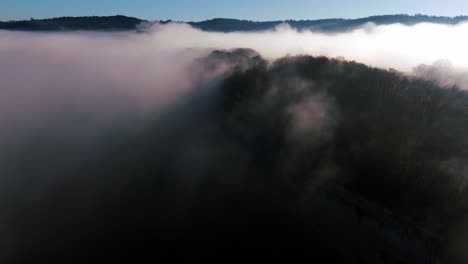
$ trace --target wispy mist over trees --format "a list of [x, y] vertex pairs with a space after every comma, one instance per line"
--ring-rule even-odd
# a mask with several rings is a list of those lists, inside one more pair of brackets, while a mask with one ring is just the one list
[[[265, 170], [265, 177], [282, 179], [290, 188], [305, 188], [308, 182], [321, 181], [336, 183], [393, 209], [436, 234], [444, 233], [452, 226], [445, 221], [456, 220], [456, 216], [464, 206], [466, 168], [462, 164], [467, 158], [466, 123], [468, 116], [468, 94], [454, 86], [450, 88], [442, 88], [431, 82], [408, 78], [399, 74], [366, 67], [361, 64], [337, 61], [324, 58], [302, 57], [281, 58], [268, 68], [255, 67], [247, 71], [234, 73], [225, 83], [226, 96], [224, 103], [227, 127], [236, 132], [234, 137], [265, 161], [253, 167]], [[297, 129], [302, 130], [298, 135], [291, 132]]]

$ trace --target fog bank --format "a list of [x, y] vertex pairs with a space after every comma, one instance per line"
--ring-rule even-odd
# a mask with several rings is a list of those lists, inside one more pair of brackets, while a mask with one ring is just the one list
[[377, 26], [372, 24], [368, 24], [356, 30], [331, 34], [327, 33], [305, 31], [299, 32], [284, 24], [273, 31], [257, 32], [242, 32], [224, 33], [204, 32], [183, 24], [154, 25], [149, 31], [157, 42], [165, 46], [184, 48], [190, 47], [213, 48], [222, 48], [226, 49], [242, 47], [255, 49], [265, 57], [273, 59], [287, 55], [307, 54], [316, 56], [343, 57], [348, 60], [355, 60], [373, 66], [397, 69], [401, 71], [410, 71], [413, 67], [423, 64], [431, 64], [440, 60], [447, 60], [452, 62], [454, 66], [468, 68], [468, 56], [465, 51], [468, 40], [465, 36], [468, 29], [468, 23], [453, 26], [424, 23], [411, 26], [407, 26], [399, 24]]

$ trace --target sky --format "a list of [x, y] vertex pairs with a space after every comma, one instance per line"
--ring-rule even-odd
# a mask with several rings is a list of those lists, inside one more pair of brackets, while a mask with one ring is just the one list
[[169, 19], [181, 21], [199, 21], [219, 17], [245, 19], [258, 21], [273, 20], [298, 19], [345, 18], [355, 18], [373, 15], [394, 14], [420, 14], [447, 16], [468, 15], [468, 0], [448, 0], [444, 1], [436, 0], [347, 0], [292, 0], [288, 1], [280, 0], [185, 0], [134, 0], [130, 1], [118, 0], [76, 0], [72, 1], [62, 0], [0, 0], [0, 20], [5, 21], [9, 20], [36, 19], [63, 16], [87, 16], [94, 15], [101, 16], [118, 14], [137, 17], [150, 20], [165, 20]]

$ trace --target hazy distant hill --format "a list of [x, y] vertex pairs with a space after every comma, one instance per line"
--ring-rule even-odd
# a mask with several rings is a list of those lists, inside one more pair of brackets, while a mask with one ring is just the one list
[[[287, 23], [292, 27], [301, 30], [332, 31], [343, 31], [350, 30], [370, 22], [378, 25], [382, 25], [399, 23], [407, 25], [413, 25], [419, 23], [428, 23], [447, 24], [452, 25], [468, 21], [468, 16], [446, 17], [419, 15], [385, 15], [354, 19], [336, 19], [302, 20], [258, 21], [219, 18], [198, 22], [186, 22], [194, 27], [207, 31], [224, 32], [270, 30], [283, 23]], [[0, 29], [34, 31], [82, 30], [137, 30], [140, 23], [149, 21], [136, 18], [117, 15], [119, 16], [97, 17], [64, 17], [48, 19], [18, 21], [0, 22]], [[173, 21], [166, 21], [163, 23], [170, 23]], [[176, 23], [184, 23], [182, 22], [173, 22]]]

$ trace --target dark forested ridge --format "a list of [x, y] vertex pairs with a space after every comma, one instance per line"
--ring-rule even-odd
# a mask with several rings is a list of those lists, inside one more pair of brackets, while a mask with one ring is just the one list
[[300, 30], [328, 31], [333, 32], [350, 30], [368, 23], [374, 23], [377, 25], [399, 24], [410, 25], [421, 23], [430, 23], [454, 25], [468, 20], [468, 17], [464, 16], [452, 17], [444, 17], [420, 15], [416, 15], [412, 16], [408, 15], [382, 15], [356, 19], [332, 19], [310, 20], [291, 20], [277, 21], [259, 22], [246, 20], [228, 19], [220, 18], [199, 22], [190, 22], [191, 25], [197, 28], [208, 31], [224, 32], [239, 31], [249, 31], [270, 30], [283, 23], [287, 23], [293, 28]]
[[[350, 30], [368, 23], [374, 23], [378, 25], [385, 25], [398, 23], [406, 25], [413, 25], [419, 23], [431, 23], [452, 25], [467, 21], [467, 16], [448, 17], [417, 15], [383, 15], [356, 19], [339, 19], [299, 20], [263, 21], [255, 21], [234, 19], [220, 18], [197, 22], [186, 22], [194, 27], [207, 31], [222, 32], [270, 30], [283, 23], [287, 23], [292, 27], [299, 30], [307, 30], [326, 31], [333, 32]], [[34, 19], [22, 21], [18, 21], [0, 22], [0, 29], [15, 30], [38, 31], [43, 30], [47, 31], [68, 30], [137, 30], [140, 23], [149, 21], [136, 18], [121, 16], [98, 17], [64, 17], [48, 19]], [[164, 21], [164, 23], [172, 23], [172, 21]], [[173, 22], [176, 23], [185, 23], [183, 22]]]
[[118, 16], [98, 17], [100, 16], [80, 17], [63, 17], [47, 19], [33, 19], [22, 21], [18, 21], [0, 22], [0, 29], [31, 31], [50, 31], [73, 30], [135, 30], [139, 24], [145, 21], [137, 18], [116, 15]]

